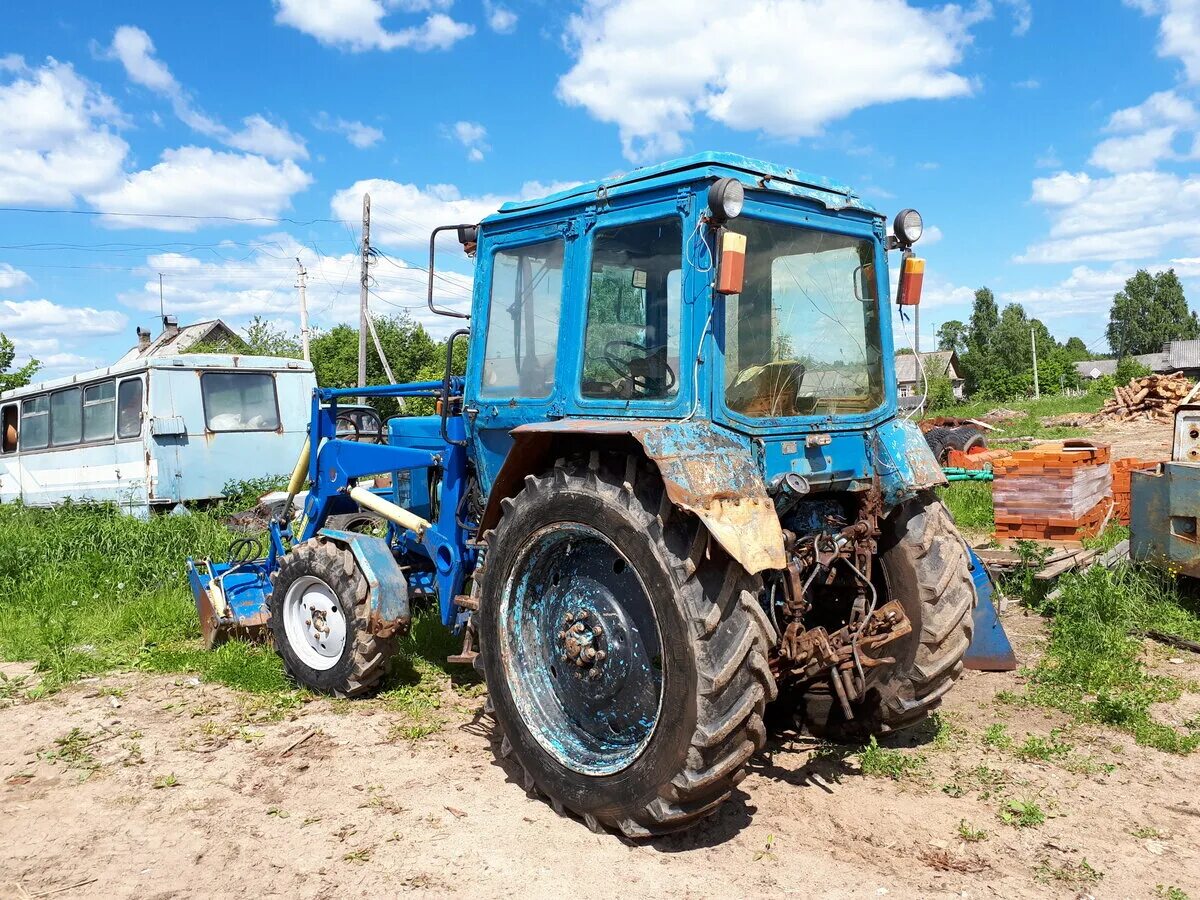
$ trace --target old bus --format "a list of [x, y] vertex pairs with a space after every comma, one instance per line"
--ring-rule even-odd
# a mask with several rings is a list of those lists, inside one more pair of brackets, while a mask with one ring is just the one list
[[306, 437], [315, 380], [310, 363], [284, 358], [226, 355], [182, 354], [126, 361], [107, 368], [0, 393], [0, 502], [21, 501], [29, 505], [50, 505], [69, 499], [113, 502], [139, 517], [186, 502], [219, 499], [227, 482], [289, 472]]

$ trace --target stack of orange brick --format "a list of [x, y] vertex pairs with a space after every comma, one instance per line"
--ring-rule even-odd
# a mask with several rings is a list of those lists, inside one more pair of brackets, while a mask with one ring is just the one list
[[1156, 460], [1141, 459], [1134, 457], [1115, 459], [1112, 463], [1112, 487], [1114, 507], [1114, 519], [1124, 525], [1130, 525], [1130, 506], [1131, 474], [1133, 470], [1148, 469], [1156, 467], [1160, 461]]
[[1041, 444], [993, 462], [994, 481], [993, 498], [997, 540], [1035, 540], [1075, 542], [1098, 533], [1112, 509], [1110, 455], [1108, 445], [1067, 441]]
[[946, 466], [952, 468], [961, 468], [971, 470], [980, 470], [991, 469], [996, 460], [1007, 458], [1011, 455], [1011, 451], [999, 449], [968, 453], [959, 450], [951, 449], [947, 457]]

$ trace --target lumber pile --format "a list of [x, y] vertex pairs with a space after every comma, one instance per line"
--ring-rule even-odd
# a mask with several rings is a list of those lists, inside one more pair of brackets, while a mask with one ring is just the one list
[[1133, 379], [1125, 386], [1113, 386], [1113, 397], [1107, 399], [1100, 415], [1110, 421], [1125, 421], [1140, 420], [1164, 422], [1172, 422], [1177, 406], [1189, 395], [1192, 385], [1180, 371], [1173, 374], [1155, 374]]
[[1076, 543], [1101, 531], [1112, 512], [1110, 456], [1108, 445], [1078, 440], [1042, 443], [993, 462], [994, 483], [993, 496], [996, 539], [1000, 541], [1030, 540]]
[[1140, 459], [1136, 457], [1126, 457], [1112, 461], [1112, 486], [1114, 509], [1113, 518], [1121, 524], [1128, 526], [1130, 522], [1131, 473], [1135, 470], [1156, 468], [1160, 460]]

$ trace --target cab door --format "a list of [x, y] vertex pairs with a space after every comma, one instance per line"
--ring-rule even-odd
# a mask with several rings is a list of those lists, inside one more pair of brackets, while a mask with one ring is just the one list
[[468, 422], [475, 435], [476, 468], [486, 494], [512, 445], [511, 429], [522, 424], [561, 417], [563, 405], [561, 372], [564, 362], [559, 351], [564, 296], [569, 288], [569, 260], [574, 248], [574, 229], [557, 224], [486, 237], [481, 242], [477, 264], [475, 308], [481, 311], [474, 322], [465, 394]]

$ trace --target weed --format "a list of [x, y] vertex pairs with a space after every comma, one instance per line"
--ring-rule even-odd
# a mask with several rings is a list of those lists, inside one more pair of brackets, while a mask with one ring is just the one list
[[921, 755], [910, 755], [896, 749], [881, 748], [873, 735], [868, 744], [859, 753], [859, 766], [864, 775], [875, 777], [883, 777], [899, 780], [924, 770], [925, 762]]
[[54, 740], [56, 749], [43, 752], [40, 758], [52, 762], [59, 762], [69, 767], [91, 772], [100, 767], [90, 749], [94, 742], [96, 736], [74, 726], [68, 733]]
[[277, 807], [272, 807], [267, 810], [267, 815], [270, 817], [274, 817], [282, 819], [287, 819], [290, 815], [288, 812]]
[[414, 742], [440, 731], [442, 724], [439, 720], [434, 722], [420, 722], [413, 724], [396, 723], [390, 727], [387, 738], [390, 741], [403, 741]]
[[1002, 804], [998, 812], [999, 819], [1006, 824], [1016, 827], [1036, 827], [1042, 825], [1046, 819], [1046, 815], [1039, 805], [1032, 801], [1022, 800], [1009, 800]]
[[1052, 866], [1048, 859], [1043, 859], [1035, 868], [1035, 879], [1043, 883], [1048, 883], [1056, 881], [1075, 886], [1094, 884], [1103, 878], [1103, 874], [1090, 865], [1084, 857], [1078, 864], [1068, 861], [1057, 867]]
[[1007, 725], [1003, 723], [994, 723], [988, 727], [983, 736], [982, 741], [985, 746], [1000, 750], [1007, 750], [1011, 748], [1013, 743], [1012, 739], [1007, 730]]
[[1131, 835], [1140, 839], [1151, 839], [1164, 840], [1170, 837], [1165, 833], [1153, 827], [1144, 826], [1131, 830]]
[[774, 834], [769, 834], [764, 844], [763, 848], [756, 852], [754, 857], [754, 861], [767, 860], [774, 861], [776, 857], [773, 850], [776, 841]]
[[1048, 762], [1061, 760], [1067, 757], [1073, 749], [1073, 745], [1060, 741], [1058, 737], [1061, 733], [1061, 729], [1054, 729], [1047, 738], [1034, 735], [1028, 735], [1024, 743], [1017, 748], [1015, 752], [1018, 757], [1026, 761], [1039, 761]]
[[180, 783], [177, 777], [173, 772], [159, 777], [152, 784], [152, 789], [161, 789], [177, 787]]
[[26, 688], [27, 676], [16, 676], [11, 678], [0, 671], [0, 700], [10, 700], [19, 698]]
[[966, 842], [979, 842], [987, 839], [988, 835], [986, 831], [974, 828], [967, 824], [965, 820], [960, 820], [957, 831], [960, 838]]
[[322, 821], [322, 817], [316, 816], [307, 816], [302, 822], [300, 826], [302, 828], [308, 827], [310, 825], [315, 824]]
[[1159, 884], [1156, 885], [1155, 896], [1169, 900], [1189, 900], [1189, 895], [1184, 891], [1178, 887]]
[[365, 847], [354, 851], [347, 852], [342, 856], [343, 861], [352, 862], [366, 862], [370, 860], [373, 851], [373, 847]]

